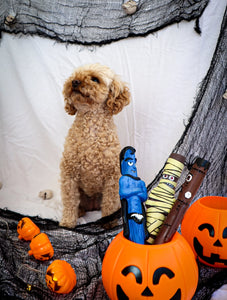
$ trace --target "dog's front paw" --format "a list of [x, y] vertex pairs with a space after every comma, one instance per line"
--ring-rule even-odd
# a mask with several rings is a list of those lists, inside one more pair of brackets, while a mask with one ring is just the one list
[[63, 218], [59, 224], [61, 227], [73, 228], [76, 227], [77, 221], [78, 220], [69, 221], [71, 220], [65, 219]]

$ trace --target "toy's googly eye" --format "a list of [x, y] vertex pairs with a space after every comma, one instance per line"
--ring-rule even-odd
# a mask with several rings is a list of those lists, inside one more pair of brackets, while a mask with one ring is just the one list
[[130, 166], [133, 166], [133, 162], [128, 162], [129, 167]]
[[174, 181], [174, 176], [169, 176], [169, 180], [172, 181]]
[[190, 174], [189, 173], [186, 179], [187, 182], [190, 182], [191, 181], [193, 176]]
[[163, 179], [168, 179], [168, 175], [167, 174], [163, 174], [162, 178], [163, 176]]

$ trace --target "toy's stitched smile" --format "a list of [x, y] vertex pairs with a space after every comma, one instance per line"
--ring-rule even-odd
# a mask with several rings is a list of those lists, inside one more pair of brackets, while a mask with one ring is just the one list
[[174, 185], [171, 184], [167, 182], [164, 183], [170, 187], [170, 188], [174, 189], [175, 188]]

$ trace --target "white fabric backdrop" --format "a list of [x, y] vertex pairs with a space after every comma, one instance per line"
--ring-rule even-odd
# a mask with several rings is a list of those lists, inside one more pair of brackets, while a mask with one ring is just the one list
[[[24, 214], [35, 215], [60, 221], [62, 210], [60, 196], [59, 173], [59, 164], [66, 134], [74, 118], [65, 114], [62, 93], [63, 83], [76, 67], [86, 63], [93, 63], [98, 62], [109, 66], [129, 84], [132, 96], [131, 104], [114, 118], [119, 132], [119, 136], [122, 146], [131, 145], [137, 149], [138, 167], [138, 175], [148, 184], [152, 181], [165, 162], [183, 132], [191, 111], [200, 83], [206, 74], [216, 45], [222, 19], [226, 5], [226, 0], [211, 0], [200, 20], [202, 34], [198, 35], [194, 30], [194, 22], [183, 22], [168, 27], [154, 34], [143, 37], [127, 39], [99, 47], [60, 44], [48, 39], [37, 37], [28, 37], [3, 34], [0, 45], [0, 180], [3, 185], [0, 191], [0, 207], [9, 209]], [[43, 200], [38, 197], [39, 190], [50, 189], [54, 191], [54, 197], [50, 200]]]

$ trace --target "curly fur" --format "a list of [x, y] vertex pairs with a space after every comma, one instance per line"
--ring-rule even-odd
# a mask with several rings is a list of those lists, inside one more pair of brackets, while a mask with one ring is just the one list
[[[61, 190], [63, 206], [63, 216], [60, 225], [72, 228], [76, 226], [80, 206], [86, 209], [92, 209], [92, 204], [80, 203], [85, 198], [81, 196], [81, 192], [91, 198], [98, 193], [102, 194], [101, 210], [103, 216], [109, 215], [115, 211], [120, 207], [118, 182], [120, 177], [119, 160], [119, 154], [121, 149], [115, 125], [113, 119], [113, 114], [119, 113], [130, 101], [130, 94], [127, 87], [114, 72], [107, 67], [99, 64], [80, 66], [66, 81], [64, 85], [63, 92], [66, 112], [71, 115], [77, 115], [67, 135], [60, 167], [61, 173]], [[94, 204], [95, 210], [98, 204]]]

